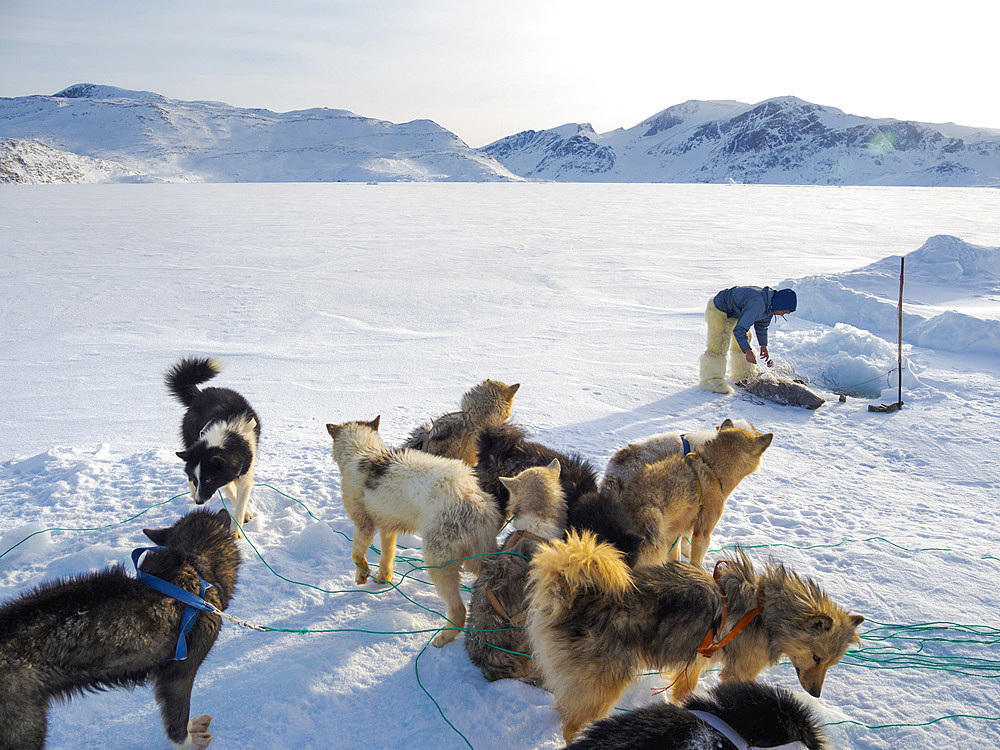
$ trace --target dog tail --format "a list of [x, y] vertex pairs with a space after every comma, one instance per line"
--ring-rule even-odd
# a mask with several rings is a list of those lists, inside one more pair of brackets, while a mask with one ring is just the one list
[[169, 390], [184, 406], [189, 407], [200, 392], [198, 385], [214, 378], [223, 368], [223, 364], [220, 360], [213, 358], [196, 358], [192, 357], [183, 359], [178, 363], [169, 369], [165, 377], [165, 382]]
[[570, 530], [564, 540], [553, 540], [547, 545], [541, 546], [532, 559], [530, 576], [531, 594], [531, 606], [540, 612], [567, 607], [578, 594], [589, 592], [605, 596], [622, 597], [634, 584], [622, 552], [610, 544], [599, 542], [591, 531]]
[[474, 516], [471, 520], [470, 552], [463, 565], [464, 570], [477, 576], [481, 574], [484, 566], [497, 550], [497, 530], [503, 521], [492, 497], [477, 487], [468, 494], [472, 501], [470, 505], [475, 508]]

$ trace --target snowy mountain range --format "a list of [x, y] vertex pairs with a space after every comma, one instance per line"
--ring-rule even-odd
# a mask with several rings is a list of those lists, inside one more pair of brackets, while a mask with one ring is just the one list
[[1000, 130], [859, 117], [792, 97], [780, 97], [752, 105], [731, 101], [689, 101], [669, 108], [631, 128], [597, 134], [589, 124], [570, 124], [543, 131], [531, 130], [508, 136], [480, 149], [472, 149], [453, 133], [427, 119], [398, 124], [325, 108], [280, 113], [213, 102], [180, 102], [155, 93], [80, 83], [51, 96], [0, 98], [0, 182], [140, 182], [515, 181], [523, 179], [575, 182], [650, 182], [945, 186], [1000, 186]]
[[525, 131], [497, 141], [481, 149], [515, 173], [527, 178], [574, 182], [768, 183], [773, 184], [954, 186], [1000, 186], [1000, 131], [887, 119], [864, 118], [792, 97], [779, 97], [751, 105], [732, 101], [690, 101], [668, 108], [633, 127], [599, 134], [588, 124], [570, 124], [544, 131]]
[[188, 102], [169, 99], [158, 94], [80, 83], [51, 96], [0, 98], [0, 182], [102, 181], [235, 182], [398, 181], [499, 181], [519, 179], [487, 155], [469, 147], [454, 134], [427, 119], [398, 124], [359, 116], [346, 110], [316, 109], [279, 113], [261, 109], [244, 109], [217, 102]]

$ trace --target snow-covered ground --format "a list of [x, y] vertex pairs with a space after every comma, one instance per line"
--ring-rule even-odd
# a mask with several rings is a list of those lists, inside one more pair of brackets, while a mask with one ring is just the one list
[[[588, 456], [598, 468], [625, 442], [661, 431], [702, 429], [732, 415], [776, 434], [760, 470], [736, 490], [712, 540], [716, 549], [738, 542], [816, 578], [836, 600], [865, 617], [862, 646], [829, 673], [821, 700], [805, 695], [786, 662], [761, 678], [792, 690], [822, 713], [836, 747], [892, 750], [1000, 746], [1000, 633], [996, 624], [1000, 537], [996, 517], [1000, 383], [1000, 192], [990, 190], [649, 185], [484, 184], [434, 185], [230, 185], [0, 186], [0, 365], [0, 600], [54, 577], [127, 561], [144, 527], [167, 525], [191, 507], [177, 451], [181, 411], [162, 386], [163, 371], [183, 354], [214, 355], [229, 362], [216, 384], [240, 389], [262, 417], [261, 451], [239, 586], [230, 613], [289, 632], [251, 632], [226, 624], [195, 685], [193, 711], [214, 715], [215, 746], [266, 748], [560, 748], [558, 717], [547, 692], [512, 681], [487, 684], [457, 641], [440, 650], [426, 645], [442, 621], [440, 603], [419, 570], [387, 589], [354, 586], [347, 521], [324, 423], [382, 416], [382, 434], [391, 445], [428, 417], [454, 409], [463, 390], [486, 377], [521, 383], [513, 417], [543, 443]], [[703, 393], [695, 386], [708, 295], [736, 283], [776, 285], [784, 279], [799, 288], [801, 310], [772, 326], [772, 351], [781, 366], [808, 378], [829, 401], [816, 412]], [[88, 695], [50, 710], [51, 748], [167, 747], [149, 689]], [[896, 401], [895, 303], [900, 255], [906, 255], [904, 409], [892, 415], [869, 413], [866, 398], [838, 402], [833, 389], [868, 393], [876, 403]], [[648, 703], [662, 679], [644, 676], [621, 699], [623, 709]], [[419, 559], [420, 538], [410, 535], [401, 554]]]

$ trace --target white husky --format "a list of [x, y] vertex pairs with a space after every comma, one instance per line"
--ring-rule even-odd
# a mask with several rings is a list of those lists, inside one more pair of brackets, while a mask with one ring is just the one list
[[377, 529], [382, 546], [377, 583], [391, 583], [397, 533], [418, 533], [422, 535], [424, 559], [437, 592], [447, 605], [446, 615], [451, 625], [434, 637], [433, 644], [439, 647], [455, 639], [465, 623], [466, 613], [460, 590], [460, 569], [478, 574], [484, 559], [477, 556], [497, 551], [496, 532], [501, 522], [495, 502], [479, 488], [473, 469], [461, 461], [411, 449], [393, 450], [387, 448], [377, 432], [380, 417], [370, 422], [353, 421], [338, 425], [327, 424], [327, 429], [333, 439], [332, 454], [340, 470], [344, 508], [354, 525], [352, 558], [357, 568], [356, 582], [363, 585], [371, 573], [365, 555]]

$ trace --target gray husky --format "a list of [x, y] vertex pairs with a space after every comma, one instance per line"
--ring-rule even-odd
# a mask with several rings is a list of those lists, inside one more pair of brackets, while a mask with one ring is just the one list
[[[184, 603], [165, 595], [129, 575], [122, 566], [118, 566], [50, 582], [0, 606], [0, 750], [41, 748], [45, 745], [48, 706], [51, 698], [67, 698], [91, 690], [134, 686], [152, 681], [168, 738], [175, 748], [186, 750], [208, 747], [210, 716], [190, 717], [190, 698], [196, 672], [217, 638], [221, 625], [220, 615], [199, 610], [186, 639], [187, 658], [177, 660]], [[182, 516], [172, 527], [142, 532], [163, 549], [151, 548], [139, 566], [140, 571], [193, 593], [201, 593], [203, 582], [211, 585], [201, 596], [218, 610], [225, 610], [234, 594], [240, 558], [229, 528], [229, 514], [199, 509]]]

